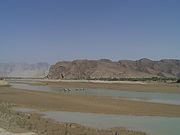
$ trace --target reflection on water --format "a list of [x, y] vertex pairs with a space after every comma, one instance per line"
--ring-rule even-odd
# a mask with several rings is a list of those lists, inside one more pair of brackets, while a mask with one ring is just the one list
[[69, 122], [76, 123], [87, 126], [97, 128], [104, 129], [102, 128], [122, 127], [130, 128], [147, 132], [148, 133], [154, 135], [179, 135], [180, 131], [179, 124], [180, 126], [180, 118], [172, 118], [153, 116], [132, 116], [112, 115], [99, 114], [89, 113], [69, 112], [43, 112], [42, 114], [46, 115], [44, 116], [53, 119], [60, 122]]
[[37, 110], [26, 108], [15, 108], [16, 111], [27, 112], [37, 112], [41, 114], [46, 118], [54, 119], [55, 120], [59, 122], [64, 122], [75, 123], [95, 128], [103, 129], [117, 127], [123, 127], [127, 128], [146, 132], [150, 134], [151, 135], [179, 135], [180, 131], [179, 124], [180, 126], [180, 118], [176, 117], [172, 118], [167, 117], [151, 116], [137, 116], [117, 115], [111, 115], [91, 113], [70, 112], [61, 111], [57, 111], [41, 112]]
[[[54, 112], [38, 112], [45, 115], [43, 116], [46, 117], [54, 119], [60, 122], [70, 122], [101, 129], [106, 128], [119, 127], [123, 127], [130, 128], [147, 132], [151, 134], [152, 135], [179, 135], [180, 131], [179, 124], [180, 126], [180, 118], [170, 118], [166, 117], [150, 116], [135, 116], [113, 115], [97, 114], [91, 113], [69, 112], [58, 112], [52, 111]], [[116, 90], [98, 89], [75, 89], [77, 88], [72, 89], [55, 87], [43, 86], [35, 86], [27, 84], [14, 83], [13, 82], [11, 87], [12, 87], [21, 89], [39, 91], [54, 92], [58, 93], [75, 94], [85, 95], [102, 96], [109, 96], [113, 98], [124, 98], [129, 100], [133, 100], [162, 103], [175, 104], [176, 104], [180, 105], [180, 94], [176, 93], [164, 93], [142, 92], [120, 91]], [[35, 111], [31, 109], [24, 109], [20, 109], [16, 111], [22, 111], [24, 112]]]
[[141, 101], [158, 103], [162, 103], [171, 104], [180, 105], [180, 94], [178, 93], [166, 93], [148, 92], [141, 92], [123, 91], [118, 90], [102, 89], [90, 89], [76, 88], [72, 88], [70, 89], [66, 88], [54, 87], [33, 85], [27, 84], [15, 83], [11, 83], [12, 86], [11, 87], [20, 89], [29, 90], [39, 91], [52, 92], [60, 93], [73, 94], [85, 95], [100, 96], [108, 96], [114, 98], [118, 98], [132, 100]]

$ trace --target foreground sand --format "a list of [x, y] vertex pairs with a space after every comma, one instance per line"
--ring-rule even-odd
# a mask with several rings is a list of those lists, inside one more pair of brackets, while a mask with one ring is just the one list
[[8, 86], [10, 84], [8, 82], [4, 80], [0, 80], [0, 87], [4, 86]]
[[[78, 124], [72, 123], [60, 123], [50, 119], [42, 117], [42, 116], [36, 113], [34, 113], [16, 112], [13, 108], [13, 107], [17, 107], [17, 105], [3, 102], [0, 105], [0, 127], [2, 127], [10, 131], [10, 132], [5, 131], [7, 130], [0, 130], [0, 134], [5, 135], [33, 135], [33, 133], [27, 133], [29, 130], [37, 134], [34, 135], [115, 135], [116, 132], [121, 134], [122, 135], [145, 135], [145, 133], [138, 131], [128, 130], [124, 128], [120, 128], [106, 129], [101, 130], [93, 128], [86, 127]], [[16, 134], [12, 132], [16, 132], [18, 134]]]
[[10, 132], [4, 129], [0, 128], [0, 135], [37, 135], [34, 133], [28, 133], [30, 132], [26, 133], [16, 133]]
[[[149, 103], [134, 101], [123, 100], [117, 99], [113, 99], [109, 97], [85, 96], [78, 95], [62, 94], [52, 93], [21, 90], [9, 87], [0, 87], [0, 126], [8, 130], [12, 132], [9, 132], [2, 130], [2, 135], [18, 135], [12, 133], [13, 131], [17, 132], [25, 130], [27, 132], [33, 132], [39, 135], [101, 135], [115, 135], [116, 131], [123, 135], [144, 135], [146, 133], [129, 130], [122, 128], [116, 128], [112, 129], [102, 130], [95, 129], [72, 123], [59, 123], [49, 119], [43, 118], [38, 114], [34, 113], [19, 113], [14, 111], [5, 104], [3, 103], [12, 103], [20, 107], [26, 107], [38, 109], [44, 111], [61, 111], [82, 112], [86, 112], [106, 114], [113, 114], [132, 115], [161, 116], [176, 117], [180, 117], [180, 106], [176, 105], [170, 105], [154, 103]], [[95, 85], [94, 83], [86, 83], [88, 84], [80, 83], [72, 83], [66, 83], [58, 84], [53, 82], [52, 84], [48, 84], [53, 86], [57, 85], [61, 87], [85, 87], [103, 87], [104, 85], [100, 84]], [[105, 87], [112, 87], [112, 85], [105, 84]], [[27, 133], [22, 135], [28, 135]], [[44, 85], [44, 82], [41, 84]]]
[[0, 87], [0, 102], [9, 102], [28, 107], [31, 107], [39, 109], [50, 110], [64, 111], [79, 112], [89, 112], [96, 113], [113, 114], [134, 115], [158, 116], [179, 117], [180, 117], [180, 106], [178, 105], [170, 105], [154, 103], [149, 103], [134, 101], [123, 100], [117, 99], [112, 99], [108, 97], [85, 96], [78, 95], [60, 94], [52, 93], [40, 92], [30, 91], [20, 90], [8, 87]]
[[156, 83], [158, 82], [150, 83], [139, 82], [121, 81], [86, 81], [88, 80], [82, 81], [84, 80], [80, 81], [62, 80], [57, 81], [49, 80], [40, 80], [42, 81], [38, 81], [43, 85], [43, 84], [46, 85], [54, 86], [65, 87], [73, 87], [80, 88], [78, 87], [87, 88], [99, 88], [106, 89], [123, 90], [131, 91], [150, 92], [163, 92], [176, 93], [180, 93], [180, 84], [176, 83]]

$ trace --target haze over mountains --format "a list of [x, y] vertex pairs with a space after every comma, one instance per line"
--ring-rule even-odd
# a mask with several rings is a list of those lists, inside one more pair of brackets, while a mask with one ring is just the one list
[[123, 60], [117, 61], [117, 62], [106, 59], [96, 60], [82, 60], [66, 61], [62, 61], [58, 62], [54, 65], [50, 65], [46, 63], [26, 64], [28, 63], [0, 63], [0, 77], [14, 77], [35, 78], [42, 78], [46, 77], [49, 79], [87, 79], [118, 78], [141, 78], [148, 77], [146, 78], [155, 77], [174, 77], [179, 78], [180, 76], [180, 60], [170, 59], [165, 59], [158, 61], [153, 61], [149, 59], [144, 58], [136, 61], [128, 60]]
[[28, 64], [26, 63], [0, 63], [0, 77], [16, 77], [33, 78], [41, 78], [47, 75], [48, 73], [49, 68], [49, 64], [45, 63]]
[[158, 61], [153, 61], [149, 59], [144, 58], [136, 61], [126, 60], [121, 60], [117, 62], [112, 61], [107, 59], [95, 60], [83, 60], [65, 61], [61, 61], [50, 67], [49, 73], [47, 77], [50, 79], [92, 79], [97, 78], [95, 79], [102, 78], [133, 78], [154, 77], [180, 77], [180, 60], [170, 59], [165, 59]]

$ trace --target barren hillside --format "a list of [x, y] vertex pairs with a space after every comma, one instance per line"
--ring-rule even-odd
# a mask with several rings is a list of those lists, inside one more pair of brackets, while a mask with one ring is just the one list
[[152, 77], [180, 77], [180, 60], [169, 59], [165, 59], [158, 61], [153, 61], [149, 59], [144, 58], [136, 61], [126, 60], [121, 60], [117, 62], [112, 61], [107, 59], [95, 60], [85, 60], [65, 61], [61, 61], [50, 67], [49, 73], [47, 77], [50, 79], [87, 79], [92, 78], [90, 79], [97, 78], [127, 78], [125, 77], [131, 78]]

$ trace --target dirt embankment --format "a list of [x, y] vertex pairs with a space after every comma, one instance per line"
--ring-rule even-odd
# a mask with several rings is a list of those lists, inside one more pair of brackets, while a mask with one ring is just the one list
[[40, 85], [46, 85], [58, 87], [79, 88], [94, 88], [111, 89], [118, 90], [129, 91], [146, 92], [162, 92], [169, 93], [180, 93], [180, 84], [174, 83], [144, 83], [136, 82], [138, 83], [130, 82], [116, 82], [116, 81], [112, 83], [112, 82], [107, 81], [102, 83], [103, 82], [95, 81], [75, 81], [61, 80], [57, 81], [51, 80], [42, 80], [38, 82], [42, 84]]
[[31, 131], [37, 134], [38, 135], [114, 135], [116, 132], [121, 134], [122, 135], [145, 135], [145, 133], [141, 132], [131, 131], [133, 130], [127, 130], [123, 128], [117, 128], [106, 130], [100, 130], [86, 127], [73, 123], [59, 123], [54, 121], [50, 119], [44, 118], [38, 114], [34, 113], [29, 113], [17, 112], [12, 109], [15, 105], [13, 104], [5, 103], [1, 103], [0, 106], [0, 127], [1, 127], [10, 131], [17, 132]]
[[0, 80], [0, 87], [3, 86], [8, 86], [10, 84], [8, 82], [4, 80]]
[[51, 93], [20, 90], [11, 88], [4, 87], [0, 87], [0, 102], [3, 101], [9, 102], [26, 106], [28, 107], [32, 107], [40, 109], [61, 111], [80, 112], [102, 113], [107, 114], [114, 114], [131, 115], [152, 116], [161, 116], [176, 117], [180, 117], [180, 106], [178, 105], [172, 105], [153, 103], [143, 102], [114, 99], [107, 97], [85, 96], [79, 95], [63, 94]]

